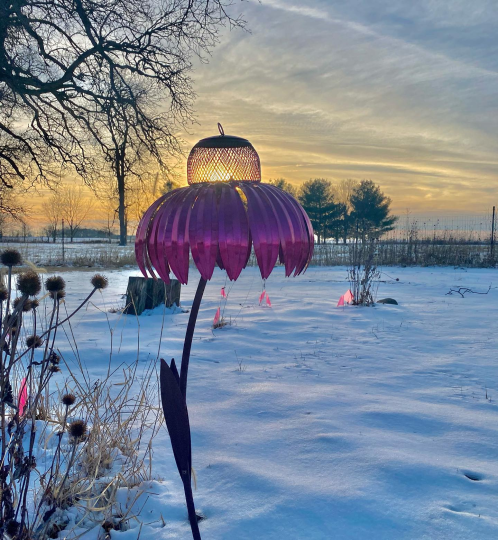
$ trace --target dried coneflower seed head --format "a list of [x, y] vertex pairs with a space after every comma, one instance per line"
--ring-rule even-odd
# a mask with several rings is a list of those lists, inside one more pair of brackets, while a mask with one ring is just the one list
[[60, 360], [60, 358], [58, 354], [52, 351], [49, 355], [48, 359], [49, 361], [50, 362], [54, 364], [59, 364]]
[[42, 339], [38, 336], [37, 335], [33, 335], [26, 338], [26, 344], [28, 348], [36, 348], [40, 347], [43, 343]]
[[99, 274], [95, 274], [91, 279], [91, 283], [95, 289], [104, 289], [107, 287], [108, 283], [108, 279], [103, 275]]
[[69, 429], [68, 430], [70, 435], [76, 439], [79, 439], [85, 436], [87, 428], [86, 424], [84, 421], [80, 420], [75, 420], [69, 425]]
[[40, 304], [38, 299], [35, 298], [30, 301], [31, 307], [33, 310], [38, 308]]
[[17, 250], [13, 249], [7, 249], [0, 254], [0, 261], [3, 265], [12, 267], [13, 266], [17, 266], [21, 264], [22, 260], [21, 254]]
[[39, 275], [33, 271], [29, 271], [18, 275], [17, 282], [17, 287], [20, 292], [25, 295], [29, 296], [33, 296], [39, 293], [41, 289], [41, 281]]
[[76, 400], [76, 398], [74, 395], [74, 394], [69, 393], [62, 396], [62, 402], [66, 407], [70, 406], [74, 404]]
[[1, 285], [0, 286], [0, 302], [3, 301], [5, 301], [8, 297], [8, 292], [5, 286]]
[[[33, 301], [28, 299], [26, 299], [23, 304], [22, 307], [22, 311], [24, 312], [28, 312], [34, 309], [33, 302], [38, 302], [37, 300]], [[13, 307], [16, 308], [23, 299], [22, 297], [19, 297], [13, 300]]]
[[13, 300], [13, 306], [15, 310], [19, 305], [20, 303], [23, 299], [22, 297], [18, 297]]
[[58, 276], [54, 276], [47, 278], [45, 282], [45, 288], [50, 292], [59, 292], [65, 289], [65, 281], [62, 277]]
[[53, 364], [52, 363], [49, 367], [49, 371], [52, 373], [62, 372], [61, 371], [61, 370], [57, 365]]

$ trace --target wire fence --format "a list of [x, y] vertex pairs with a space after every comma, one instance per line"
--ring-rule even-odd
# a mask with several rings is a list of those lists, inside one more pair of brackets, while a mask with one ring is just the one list
[[[433, 214], [419, 215], [407, 213], [399, 217], [394, 229], [386, 234], [375, 243], [374, 262], [379, 265], [413, 265], [426, 266], [435, 265], [477, 267], [495, 267], [497, 262], [495, 240], [497, 220], [494, 207], [487, 212], [474, 215], [461, 215], [455, 214], [437, 215]], [[351, 248], [348, 244], [329, 244], [316, 245], [312, 265], [329, 266], [349, 264]]]
[[492, 208], [485, 212], [473, 215], [451, 214], [441, 215], [431, 214], [419, 215], [407, 213], [399, 217], [394, 230], [388, 233], [382, 238], [382, 242], [407, 242], [417, 240], [421, 242], [460, 243], [475, 243], [489, 244], [496, 229], [496, 217]]

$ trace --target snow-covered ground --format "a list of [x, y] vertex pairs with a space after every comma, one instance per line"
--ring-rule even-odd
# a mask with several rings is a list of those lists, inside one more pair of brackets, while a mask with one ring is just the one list
[[[390, 295], [400, 306], [380, 305], [371, 308], [335, 307], [338, 299], [348, 288], [345, 268], [310, 268], [302, 277], [285, 279], [282, 268], [277, 268], [265, 285], [273, 308], [257, 305], [263, 284], [257, 268], [247, 268], [235, 284], [227, 283], [228, 299], [223, 316], [233, 324], [213, 332], [212, 321], [221, 299], [220, 289], [225, 283], [225, 274], [218, 270], [206, 290], [197, 325], [189, 374], [188, 401], [193, 443], [193, 463], [197, 476], [196, 507], [207, 517], [200, 525], [205, 540], [478, 539], [498, 538], [498, 301], [498, 288], [485, 295], [447, 296], [450, 287], [468, 286], [482, 292], [498, 280], [498, 271], [430, 268], [387, 268], [378, 289], [378, 299]], [[190, 535], [182, 489], [165, 427], [155, 441], [154, 480], [148, 488], [149, 497], [141, 512], [141, 538], [188, 539]], [[136, 358], [138, 328], [136, 317], [101, 311], [92, 306], [77, 316], [73, 325], [80, 352], [96, 378], [108, 359], [110, 337], [107, 318], [114, 329], [116, 363]], [[188, 315], [177, 309], [166, 311], [161, 353], [165, 359], [180, 358]], [[156, 357], [164, 309], [160, 307], [140, 317], [140, 358]], [[122, 305], [128, 277], [137, 271], [109, 271], [110, 288], [94, 300], [101, 310]], [[67, 272], [68, 302], [72, 306], [90, 289], [88, 272]], [[192, 269], [189, 285], [182, 288], [182, 307], [189, 309], [195, 292], [196, 274]], [[112, 538], [136, 539], [139, 525], [132, 521], [130, 531], [112, 533]], [[95, 531], [83, 538], [96, 538]]]

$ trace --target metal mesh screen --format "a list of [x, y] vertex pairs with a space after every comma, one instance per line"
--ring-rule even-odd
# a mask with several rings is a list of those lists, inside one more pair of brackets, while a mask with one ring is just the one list
[[189, 156], [187, 163], [187, 178], [189, 184], [205, 182], [230, 181], [240, 181], [261, 182], [261, 172], [259, 156], [253, 147], [249, 146], [233, 147], [194, 147]]

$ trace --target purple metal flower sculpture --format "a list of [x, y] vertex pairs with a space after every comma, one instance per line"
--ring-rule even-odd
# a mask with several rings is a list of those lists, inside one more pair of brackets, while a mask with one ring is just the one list
[[230, 280], [236, 280], [247, 264], [253, 247], [263, 280], [269, 276], [278, 260], [284, 265], [286, 276], [297, 275], [305, 271], [312, 256], [314, 244], [313, 229], [306, 212], [291, 195], [269, 184], [262, 184], [259, 156], [248, 140], [226, 135], [218, 124], [221, 135], [200, 140], [191, 150], [187, 164], [187, 174], [189, 186], [171, 191], [153, 203], [143, 216], [137, 229], [135, 248], [138, 265], [144, 276], [156, 277], [154, 270], [168, 284], [170, 271], [184, 284], [188, 282], [189, 253], [201, 275], [190, 314], [184, 345], [180, 375], [173, 359], [170, 366], [161, 359], [161, 399], [176, 462], [184, 486], [190, 522], [194, 539], [200, 539], [191, 486], [191, 443], [186, 398], [188, 366], [193, 335], [199, 308], [207, 281], [211, 279], [215, 266], [225, 269]]

